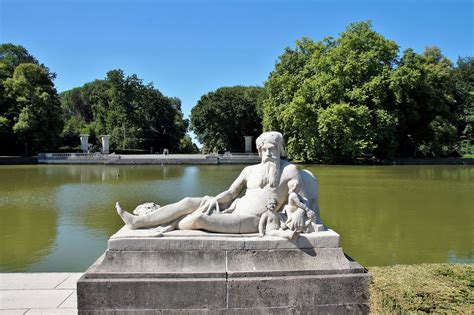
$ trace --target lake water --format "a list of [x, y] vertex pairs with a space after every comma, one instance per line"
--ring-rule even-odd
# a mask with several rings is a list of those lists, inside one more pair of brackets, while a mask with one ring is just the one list
[[[141, 203], [152, 201], [163, 204], [174, 202], [186, 196], [214, 195], [226, 189], [245, 166], [237, 165], [199, 166], [113, 166], [91, 165], [38, 165], [24, 166], [0, 166], [0, 272], [83, 271], [106, 249], [107, 239], [123, 225], [114, 208], [115, 201], [120, 201], [123, 207], [129, 210]], [[365, 266], [444, 262], [474, 263], [474, 166], [321, 166], [305, 165], [319, 178], [321, 215], [324, 223], [341, 235], [343, 250]]]

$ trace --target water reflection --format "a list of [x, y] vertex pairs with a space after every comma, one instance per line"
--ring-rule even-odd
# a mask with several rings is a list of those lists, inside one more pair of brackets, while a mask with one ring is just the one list
[[387, 265], [399, 263], [407, 264], [424, 262], [473, 261], [474, 223], [474, 214], [472, 210], [474, 185], [474, 167], [434, 166], [404, 167], [362, 167], [358, 168], [344, 167], [308, 167], [319, 176], [322, 213], [323, 221], [332, 227], [342, 235], [342, 243], [345, 251], [366, 265]]
[[2, 215], [0, 222], [1, 240], [0, 253], [0, 271], [25, 271], [32, 265], [40, 261], [50, 254], [53, 249], [56, 238], [57, 217], [57, 213], [44, 208], [37, 204], [29, 203], [26, 208], [18, 207], [10, 207], [9, 211], [15, 212], [15, 215]]
[[[0, 240], [0, 271], [83, 271], [105, 250], [107, 238], [123, 225], [114, 209], [115, 202], [120, 201], [125, 208], [130, 210], [140, 203], [152, 201], [162, 205], [177, 201], [186, 196], [215, 195], [228, 187], [244, 167], [233, 165], [205, 166], [114, 166], [92, 165], [37, 165], [33, 166], [0, 166]], [[474, 168], [466, 166], [408, 166], [362, 167], [318, 166], [305, 166], [319, 177], [321, 203], [323, 221], [342, 235], [342, 244], [346, 252], [365, 265], [386, 265], [400, 263], [440, 262], [474, 262], [474, 214], [472, 207], [474, 200]]]

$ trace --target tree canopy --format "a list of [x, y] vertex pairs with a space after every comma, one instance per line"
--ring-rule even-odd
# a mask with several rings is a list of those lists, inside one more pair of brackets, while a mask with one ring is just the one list
[[317, 41], [307, 38], [298, 39], [294, 48], [286, 47], [262, 88], [240, 86], [222, 87], [203, 95], [192, 110], [189, 123], [183, 116], [180, 99], [165, 96], [150, 83], [146, 84], [135, 74], [127, 75], [120, 69], [109, 71], [104, 79], [99, 79], [57, 95], [53, 81], [56, 75], [21, 46], [12, 44], [0, 44], [0, 143], [0, 154], [31, 154], [45, 150], [78, 148], [78, 134], [88, 133], [96, 151], [100, 148], [98, 137], [103, 134], [110, 134], [111, 149], [138, 149], [159, 152], [166, 148], [173, 152], [193, 153], [199, 150], [186, 133], [189, 126], [203, 146], [204, 153], [222, 150], [244, 152], [244, 136], [257, 136], [264, 130], [278, 130], [286, 137], [288, 157], [301, 161], [337, 163], [353, 161], [358, 156], [373, 155], [379, 158], [406, 157], [438, 157], [474, 154], [474, 57], [459, 58], [455, 65], [436, 47], [428, 47], [420, 54], [409, 48], [400, 53], [398, 44], [374, 31], [370, 22], [351, 23], [337, 38], [327, 37]]
[[455, 98], [458, 106], [456, 113], [459, 117], [457, 126], [458, 134], [460, 134], [460, 154], [474, 154], [474, 57], [466, 57], [464, 58], [459, 58], [457, 62], [457, 66], [454, 70]]
[[61, 104], [66, 123], [62, 135], [65, 144], [73, 145], [77, 140], [80, 133], [87, 133], [91, 135], [92, 140], [103, 134], [111, 134], [110, 143], [112, 149], [142, 149], [160, 151], [165, 148], [175, 152], [180, 150], [180, 141], [186, 133], [188, 122], [184, 120], [181, 110], [181, 103], [179, 99], [165, 96], [151, 84], [145, 84], [134, 74], [126, 77], [122, 70], [113, 70], [108, 72], [105, 80], [96, 80], [86, 84], [82, 87], [72, 89], [61, 94]]
[[195, 107], [191, 110], [191, 128], [204, 147], [204, 151], [209, 152], [220, 150], [228, 150], [234, 152], [244, 152], [244, 136], [258, 136], [262, 131], [260, 101], [262, 94], [262, 88], [258, 87], [254, 87], [234, 86], [235, 87], [223, 87], [202, 96]]
[[40, 150], [57, 148], [59, 141], [59, 133], [62, 128], [62, 121], [60, 113], [60, 102], [53, 81], [55, 75], [48, 70], [44, 65], [40, 65], [36, 59], [28, 53], [24, 47], [11, 44], [1, 44], [0, 49], [0, 142], [4, 145], [0, 146], [0, 154], [27, 154], [35, 153]]
[[399, 58], [398, 54], [399, 48], [395, 42], [387, 39], [373, 30], [370, 22], [353, 23], [336, 39], [328, 37], [316, 42], [304, 37], [296, 42], [296, 48], [286, 48], [265, 84], [266, 98], [263, 102], [263, 124], [265, 130], [279, 130], [285, 135], [288, 145], [288, 153], [291, 158], [306, 161], [342, 162], [350, 160], [359, 155], [367, 153], [383, 158], [397, 156], [445, 156], [455, 154], [457, 134], [456, 126], [458, 118], [452, 63], [435, 47], [428, 48], [420, 55], [409, 49]]

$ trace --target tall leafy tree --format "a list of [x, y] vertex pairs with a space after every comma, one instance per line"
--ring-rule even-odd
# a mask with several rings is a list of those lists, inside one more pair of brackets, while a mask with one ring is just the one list
[[453, 124], [456, 120], [456, 104], [454, 98], [454, 87], [452, 78], [453, 70], [451, 62], [443, 56], [437, 47], [429, 47], [421, 54], [417, 54], [411, 49], [405, 50], [396, 68], [391, 75], [390, 89], [394, 94], [395, 100], [393, 109], [398, 118], [397, 135], [400, 155], [417, 157], [419, 153], [429, 156], [440, 156], [452, 154], [455, 149], [456, 139], [456, 130]]
[[262, 88], [254, 87], [235, 86], [233, 87], [223, 87], [202, 96], [195, 107], [191, 110], [191, 128], [195, 133], [200, 142], [204, 145], [204, 151], [229, 150], [233, 152], [244, 152], [244, 136], [258, 136], [262, 130], [260, 102], [262, 95]]
[[[267, 97], [264, 103], [264, 128], [280, 130], [287, 136], [289, 157], [309, 161], [324, 160], [326, 156], [332, 155], [331, 161], [336, 159], [334, 151], [330, 154], [322, 148], [318, 125], [318, 118], [322, 111], [332, 106], [343, 103], [358, 108], [363, 105], [369, 110], [368, 115], [372, 118], [367, 121], [371, 129], [378, 129], [380, 135], [385, 136], [374, 138], [373, 146], [367, 147], [367, 152], [383, 148], [382, 155], [391, 155], [394, 149], [393, 136], [386, 130], [392, 130], [396, 119], [385, 107], [393, 101], [388, 90], [391, 70], [395, 65], [398, 48], [395, 42], [386, 39], [381, 35], [373, 31], [369, 22], [351, 24], [339, 38], [335, 39], [328, 37], [316, 43], [307, 38], [297, 41], [295, 49], [287, 48], [265, 84]], [[340, 159], [347, 159], [341, 150]]]
[[372, 149], [374, 145], [374, 133], [371, 129], [371, 119], [370, 110], [365, 106], [356, 107], [345, 104], [334, 104], [325, 109], [320, 109], [318, 117], [318, 130], [320, 137], [320, 141], [321, 149], [327, 162], [351, 161], [354, 156], [362, 154], [368, 149]]
[[457, 126], [459, 137], [460, 154], [474, 154], [474, 57], [458, 58], [457, 64], [454, 70], [455, 94], [455, 99], [458, 106], [458, 121]]
[[55, 88], [49, 76], [49, 72], [44, 68], [35, 64], [27, 63], [16, 67], [12, 78], [8, 78], [4, 81], [5, 93], [8, 97], [16, 102], [12, 112], [19, 114], [13, 114], [13, 132], [24, 145], [25, 151], [25, 155], [36, 152], [43, 149], [52, 149], [57, 146], [60, 132], [62, 127], [62, 121], [60, 113], [60, 105]]
[[0, 49], [0, 138], [4, 146], [0, 149], [3, 154], [33, 154], [41, 150], [57, 148], [59, 135], [63, 123], [60, 115], [59, 100], [53, 81], [55, 75], [48, 70], [44, 65], [40, 65], [36, 59], [28, 53], [24, 47], [11, 44], [1, 44]]
[[189, 135], [185, 135], [180, 141], [180, 145], [179, 150], [180, 153], [190, 154], [194, 154], [199, 153], [200, 150], [199, 149], [195, 143], [193, 143], [191, 138]]
[[33, 63], [39, 65], [38, 60], [27, 51], [27, 49], [22, 46], [9, 43], [5, 44], [0, 44], [0, 58], [2, 66], [2, 74], [7, 76], [7, 77], [12, 75], [14, 71], [17, 66], [23, 63]]
[[157, 151], [166, 148], [175, 152], [179, 151], [180, 141], [186, 133], [188, 122], [183, 118], [180, 99], [166, 97], [151, 84], [146, 84], [135, 74], [126, 76], [122, 70], [112, 70], [107, 73], [107, 77], [103, 80], [96, 80], [81, 87], [64, 92], [61, 96], [63, 114], [66, 120], [66, 124], [62, 134], [64, 143], [70, 145], [77, 142], [77, 136], [81, 133], [89, 133], [93, 142], [100, 134], [111, 134], [111, 148], [116, 149], [143, 149], [148, 150], [153, 147]]
[[[408, 49], [398, 58], [398, 45], [373, 30], [369, 21], [351, 24], [337, 39], [326, 38], [318, 42], [305, 38], [296, 42], [296, 48], [286, 48], [265, 84], [265, 98], [263, 102], [264, 130], [281, 130], [287, 139], [289, 157], [306, 161], [321, 160], [331, 162], [346, 161], [363, 153], [372, 153], [379, 157], [408, 156], [442, 156], [455, 154], [457, 110], [452, 64], [436, 47], [428, 48], [422, 55]], [[363, 129], [360, 122], [367, 124]], [[336, 130], [329, 130], [328, 124]]]

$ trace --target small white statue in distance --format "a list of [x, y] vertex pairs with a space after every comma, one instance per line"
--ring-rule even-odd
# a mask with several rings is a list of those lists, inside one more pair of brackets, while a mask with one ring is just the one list
[[[257, 149], [262, 160], [260, 164], [245, 167], [238, 177], [228, 189], [214, 197], [187, 197], [176, 203], [165, 205], [157, 210], [144, 215], [137, 216], [124, 211], [118, 202], [116, 206], [117, 211], [129, 229], [152, 228], [169, 225], [181, 230], [204, 230], [212, 232], [245, 234], [258, 232], [260, 218], [266, 210], [266, 202], [271, 197], [277, 199], [276, 211], [280, 211], [287, 202], [289, 193], [288, 186], [288, 181], [295, 180], [301, 183], [301, 194], [309, 200], [310, 209], [318, 209], [317, 198], [317, 183], [315, 178], [309, 171], [299, 171], [296, 166], [280, 158], [284, 155], [283, 136], [278, 132], [264, 132], [256, 140]], [[296, 231], [303, 230], [305, 224], [304, 213], [296, 211], [286, 224], [292, 227]]]
[[[287, 215], [287, 220], [283, 222], [281, 226], [283, 230], [290, 229], [300, 233], [306, 231], [311, 223], [316, 217], [315, 212], [308, 207], [308, 201], [305, 197], [298, 194], [300, 190], [300, 186], [298, 180], [291, 180], [288, 182], [289, 194], [288, 199], [288, 203], [283, 209], [283, 213]], [[307, 220], [304, 220], [303, 223], [296, 224], [295, 220], [303, 219], [301, 215], [295, 215], [297, 212], [306, 214]]]
[[272, 236], [276, 236], [284, 238], [291, 239], [290, 240], [297, 236], [298, 232], [294, 230], [284, 230], [280, 229], [280, 214], [276, 210], [277, 200], [274, 198], [270, 198], [266, 204], [267, 211], [263, 213], [260, 219], [259, 226], [259, 235], [262, 236], [268, 235]]

